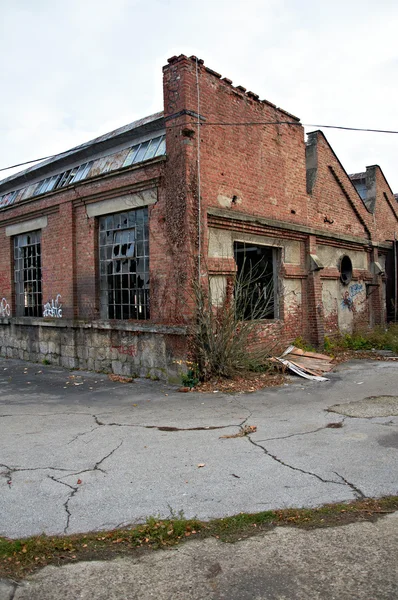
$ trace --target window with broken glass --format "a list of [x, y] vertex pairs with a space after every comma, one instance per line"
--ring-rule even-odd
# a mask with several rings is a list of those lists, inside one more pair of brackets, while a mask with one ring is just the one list
[[14, 239], [14, 276], [16, 307], [16, 312], [17, 316], [29, 316], [38, 317], [42, 316], [42, 282], [41, 259], [41, 231], [35, 231], [16, 236]]
[[239, 318], [246, 320], [255, 319], [273, 319], [279, 317], [277, 287], [278, 277], [279, 249], [270, 247], [240, 242], [234, 242], [234, 254], [237, 267], [237, 274], [235, 286], [235, 294], [236, 306], [239, 313]]
[[101, 318], [108, 319], [149, 319], [149, 246], [148, 223], [148, 207], [121, 213], [99, 217], [99, 255], [100, 277], [100, 296]]

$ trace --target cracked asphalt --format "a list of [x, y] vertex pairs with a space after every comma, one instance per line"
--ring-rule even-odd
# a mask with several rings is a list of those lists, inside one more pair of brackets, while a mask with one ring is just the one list
[[[104, 375], [3, 359], [0, 363], [0, 535], [14, 538], [43, 533], [61, 534], [113, 528], [142, 521], [151, 514], [166, 517], [183, 510], [185, 516], [205, 519], [239, 513], [287, 507], [308, 507], [369, 496], [374, 497], [398, 493], [398, 403], [397, 388], [398, 363], [391, 361], [354, 361], [339, 366], [327, 382], [321, 383], [292, 378], [287, 385], [243, 395], [180, 393], [174, 388], [161, 383], [142, 380], [127, 384], [111, 381]], [[232, 437], [249, 424], [258, 429], [244, 437]]]

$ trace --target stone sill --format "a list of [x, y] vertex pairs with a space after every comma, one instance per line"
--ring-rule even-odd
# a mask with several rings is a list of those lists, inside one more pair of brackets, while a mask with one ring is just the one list
[[179, 326], [159, 325], [148, 323], [141, 323], [121, 321], [122, 322], [103, 320], [93, 321], [89, 322], [70, 319], [54, 319], [27, 317], [6, 317], [0, 319], [0, 325], [32, 326], [64, 328], [87, 329], [129, 331], [143, 333], [165, 334], [172, 335], [186, 335], [188, 329], [184, 326]]

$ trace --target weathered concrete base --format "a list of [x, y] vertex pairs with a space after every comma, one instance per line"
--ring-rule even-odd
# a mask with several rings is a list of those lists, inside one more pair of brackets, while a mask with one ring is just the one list
[[119, 323], [99, 321], [88, 323], [64, 319], [53, 320], [22, 318], [0, 319], [0, 356], [7, 358], [14, 358], [36, 362], [45, 362], [72, 369], [82, 369], [133, 377], [139, 376], [179, 382], [183, 367], [180, 363], [185, 356], [186, 336], [185, 328], [131, 323]]

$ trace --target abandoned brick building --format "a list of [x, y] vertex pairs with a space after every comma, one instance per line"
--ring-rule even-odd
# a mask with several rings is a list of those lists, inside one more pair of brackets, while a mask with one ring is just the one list
[[299, 119], [206, 67], [202, 61], [181, 55], [170, 59], [164, 69], [164, 111], [130, 124], [35, 165], [0, 182], [0, 235], [2, 247], [0, 271], [0, 355], [126, 375], [137, 374], [170, 378], [177, 376], [180, 362], [186, 358], [186, 324], [192, 312], [190, 290], [193, 277], [210, 278], [213, 304], [220, 304], [237, 270], [244, 268], [239, 254], [245, 252], [267, 262], [267, 283], [272, 295], [272, 306], [261, 325], [270, 336], [276, 333], [284, 344], [300, 335], [320, 347], [325, 335], [383, 323], [396, 317], [396, 274], [394, 270], [394, 241], [398, 235], [398, 204], [379, 166], [371, 166], [363, 173], [348, 176], [321, 130], [309, 134], [306, 142]]

